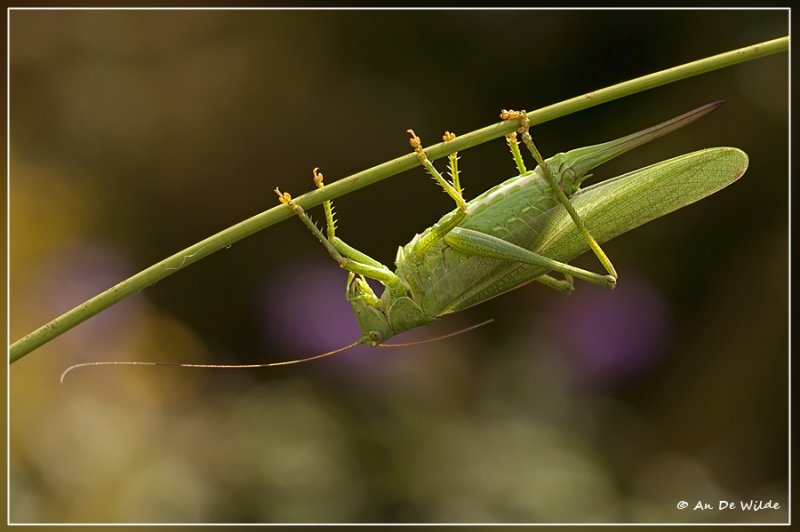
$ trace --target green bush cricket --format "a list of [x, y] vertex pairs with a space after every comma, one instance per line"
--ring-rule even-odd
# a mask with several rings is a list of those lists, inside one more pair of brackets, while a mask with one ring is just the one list
[[[395, 271], [348, 245], [336, 235], [332, 202], [323, 202], [327, 234], [323, 233], [289, 194], [276, 189], [280, 202], [290, 207], [347, 273], [346, 293], [363, 335], [349, 346], [305, 358], [272, 363], [236, 365], [111, 361], [82, 363], [67, 368], [60, 379], [75, 368], [96, 365], [136, 365], [205, 368], [250, 368], [288, 365], [330, 356], [363, 343], [383, 348], [400, 345], [383, 343], [392, 336], [429, 323], [448, 314], [457, 312], [534, 281], [566, 293], [573, 291], [573, 277], [609, 288], [616, 286], [617, 272], [597, 242], [604, 242], [649, 221], [694, 202], [729, 185], [743, 175], [749, 162], [746, 154], [735, 148], [711, 148], [675, 157], [583, 189], [579, 188], [592, 169], [630, 150], [676, 130], [708, 114], [723, 103], [719, 100], [647, 129], [604, 143], [575, 149], [543, 159], [532, 140], [525, 112], [503, 111], [500, 118], [520, 121], [521, 140], [538, 164], [532, 172], [526, 169], [515, 132], [506, 137], [519, 174], [467, 201], [463, 198], [458, 167], [458, 153], [449, 155], [450, 182], [442, 176], [428, 159], [419, 138], [410, 130], [410, 143], [423, 167], [456, 204], [456, 208], [398, 250]], [[568, 261], [591, 248], [606, 271], [604, 275], [569, 265]], [[378, 280], [385, 288], [380, 297], [374, 293], [366, 279]], [[319, 189], [324, 186], [322, 174], [314, 169], [314, 182]], [[454, 135], [446, 131], [444, 141], [452, 140]]]

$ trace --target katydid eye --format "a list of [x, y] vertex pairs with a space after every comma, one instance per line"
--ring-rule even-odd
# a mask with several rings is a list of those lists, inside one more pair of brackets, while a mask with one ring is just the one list
[[368, 335], [372, 341], [377, 342], [381, 340], [382, 340], [382, 335], [379, 331], [375, 330], [368, 332]]

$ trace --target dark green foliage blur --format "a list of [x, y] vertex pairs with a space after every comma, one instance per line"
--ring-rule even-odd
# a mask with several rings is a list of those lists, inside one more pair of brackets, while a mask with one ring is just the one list
[[[780, 54], [629, 97], [534, 128], [533, 135], [545, 155], [622, 136], [720, 98], [728, 103], [700, 122], [598, 169], [593, 182], [690, 151], [713, 146], [736, 146], [750, 155], [750, 169], [733, 187], [604, 245], [621, 276], [613, 293], [581, 283], [569, 298], [532, 284], [397, 340], [425, 339], [492, 318], [495, 323], [459, 337], [408, 349], [376, 350], [365, 347], [308, 365], [262, 370], [210, 371], [166, 368], [88, 368], [59, 385], [58, 376], [68, 364], [96, 360], [249, 363], [288, 359], [340, 347], [360, 334], [344, 298], [346, 277], [298, 220], [288, 220], [206, 259], [77, 327], [11, 367], [10, 456], [11, 521], [27, 522], [779, 522], [787, 520], [788, 55]], [[534, 109], [630, 78], [787, 34], [786, 11], [439, 11], [12, 11], [11, 17], [10, 331], [13, 340], [158, 260], [275, 204], [274, 187], [296, 194], [312, 189], [312, 168], [319, 166], [329, 182], [408, 152], [408, 127], [433, 145], [445, 130], [463, 133], [497, 121], [500, 108]], [[452, 203], [419, 168], [336, 201], [340, 237], [390, 266], [397, 248], [453, 207]], [[516, 172], [501, 140], [461, 153], [462, 184], [468, 199]], [[696, 502], [745, 501], [778, 501], [778, 510], [694, 510]], [[583, 256], [575, 264], [598, 271], [594, 257]]]

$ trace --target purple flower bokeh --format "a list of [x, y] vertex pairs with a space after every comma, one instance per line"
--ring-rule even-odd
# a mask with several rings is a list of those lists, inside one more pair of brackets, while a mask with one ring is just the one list
[[566, 357], [574, 378], [583, 385], [594, 388], [606, 388], [621, 384], [646, 372], [655, 365], [664, 353], [668, 345], [672, 329], [669, 309], [661, 294], [651, 285], [628, 275], [613, 291], [589, 285], [580, 285], [573, 294], [556, 304], [543, 320], [548, 339], [559, 347], [558, 351]]
[[[263, 282], [258, 293], [257, 305], [263, 320], [264, 343], [268, 346], [280, 345], [286, 351], [275, 354], [275, 360], [299, 358], [324, 352], [350, 344], [362, 336], [350, 305], [345, 296], [347, 273], [331, 264], [299, 262], [271, 274]], [[350, 375], [362, 374], [371, 378], [389, 373], [394, 359], [387, 350], [379, 350], [366, 346], [358, 346], [335, 356], [336, 363], [327, 363], [323, 360], [311, 364], [328, 371]]]
[[[75, 245], [68, 251], [60, 255], [53, 261], [43, 265], [37, 276], [43, 280], [37, 288], [37, 298], [50, 316], [56, 316], [110, 288], [130, 275], [131, 269], [127, 259], [116, 251], [100, 243], [94, 242], [83, 242]], [[141, 308], [133, 297], [105, 310], [64, 335], [64, 340], [72, 342], [77, 349], [88, 357], [95, 348], [101, 349], [104, 342], [114, 342], [124, 327]]]

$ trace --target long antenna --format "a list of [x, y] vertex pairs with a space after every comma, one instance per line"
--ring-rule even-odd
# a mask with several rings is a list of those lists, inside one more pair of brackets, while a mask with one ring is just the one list
[[346, 346], [320, 354], [303, 358], [270, 363], [248, 364], [204, 364], [182, 363], [153, 362], [141, 361], [104, 361], [86, 362], [77, 364], [70, 366], [61, 374], [60, 381], [63, 384], [66, 375], [73, 370], [85, 367], [98, 366], [149, 366], [174, 367], [208, 369], [247, 369], [271, 367], [283, 366], [302, 363], [334, 355], [362, 344], [365, 342], [361, 339]]
[[475, 325], [470, 326], [461, 330], [436, 337], [419, 341], [404, 343], [379, 344], [374, 347], [382, 348], [398, 348], [409, 347], [434, 342], [453, 337], [473, 330], [488, 324], [494, 321], [494, 319], [490, 319]]
[[[206, 369], [247, 369], [284, 366], [308, 362], [337, 354], [367, 342], [363, 338], [359, 340], [343, 347], [320, 354], [292, 360], [269, 363], [247, 364], [204, 364], [137, 361], [101, 361], [87, 362], [71, 365], [60, 375], [60, 381], [63, 385], [66, 375], [75, 369], [97, 366], [128, 366], [171, 367]], [[420, 341], [405, 343], [379, 344], [375, 347], [381, 348], [397, 348], [408, 347], [443, 340], [475, 329], [488, 324], [495, 320], [490, 319], [478, 324], [450, 333], [440, 336]]]

